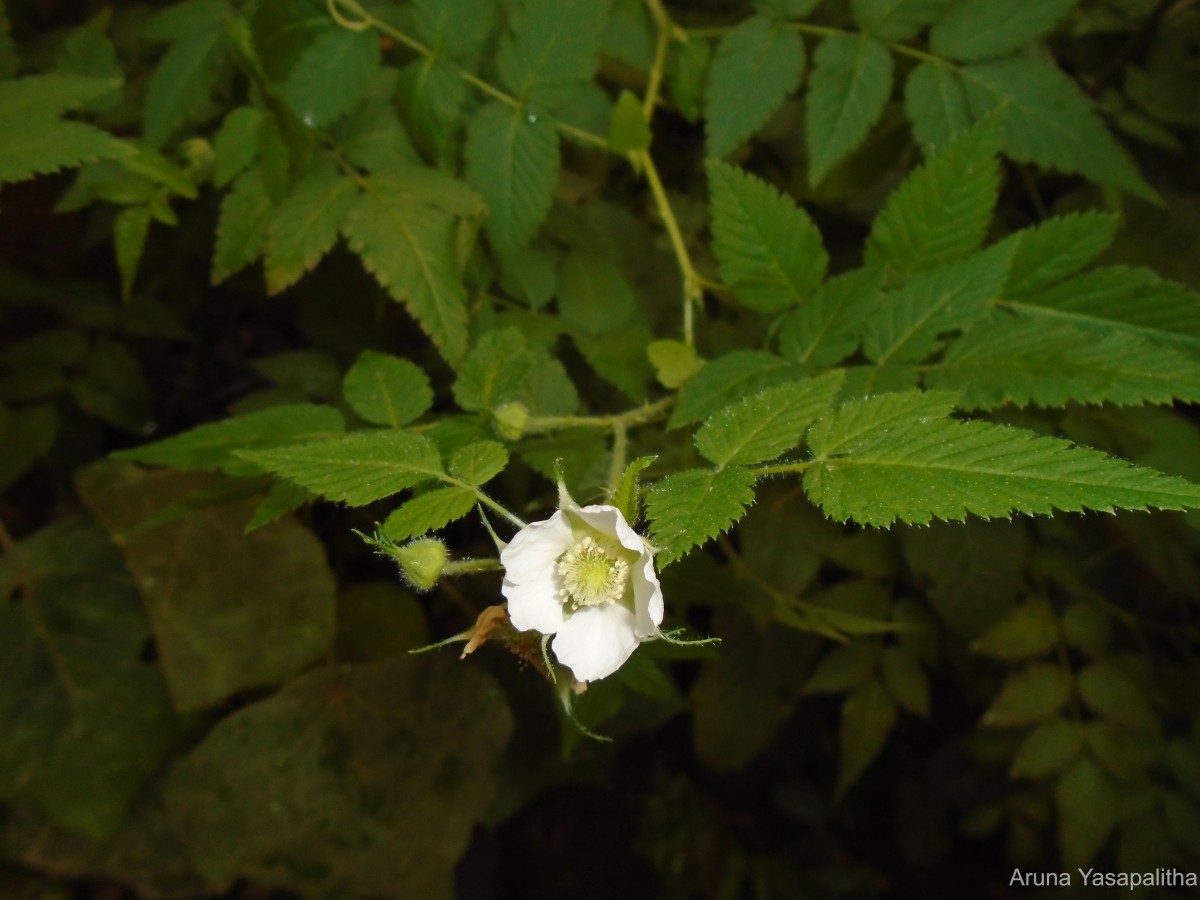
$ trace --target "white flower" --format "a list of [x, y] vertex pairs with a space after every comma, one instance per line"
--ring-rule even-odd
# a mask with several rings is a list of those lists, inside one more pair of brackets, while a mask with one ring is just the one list
[[629, 526], [619, 509], [606, 505], [575, 506], [568, 498], [550, 519], [524, 526], [499, 555], [505, 570], [502, 592], [507, 600], [510, 619], [515, 628], [555, 635], [552, 648], [557, 659], [570, 668], [579, 682], [595, 681], [613, 673], [626, 661], [641, 641], [657, 636], [664, 610], [661, 589], [653, 565], [653, 548]]

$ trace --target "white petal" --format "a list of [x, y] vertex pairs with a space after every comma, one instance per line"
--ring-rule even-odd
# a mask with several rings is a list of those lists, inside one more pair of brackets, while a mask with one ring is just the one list
[[617, 538], [623, 547], [640, 554], [646, 550], [646, 542], [629, 526], [621, 512], [615, 507], [608, 505], [591, 505], [575, 510], [575, 514], [590, 526], [603, 534]]
[[500, 560], [505, 569], [505, 579], [518, 584], [542, 578], [548, 572], [553, 570], [555, 562], [573, 543], [573, 536], [570, 525], [560, 510], [547, 520], [529, 524], [519, 531], [500, 554]]
[[563, 624], [563, 606], [558, 581], [551, 568], [542, 577], [518, 584], [506, 578], [502, 584], [501, 591], [508, 602], [508, 611], [513, 627], [520, 631], [533, 629], [545, 634], [555, 633]]
[[664, 616], [664, 603], [660, 583], [654, 570], [653, 554], [647, 551], [639, 559], [631, 569], [637, 633], [640, 638], [647, 638], [656, 634]]
[[555, 638], [552, 646], [557, 659], [572, 670], [576, 680], [583, 682], [599, 680], [615, 672], [629, 657], [640, 642], [636, 633], [633, 613], [617, 604], [581, 608], [567, 617]]

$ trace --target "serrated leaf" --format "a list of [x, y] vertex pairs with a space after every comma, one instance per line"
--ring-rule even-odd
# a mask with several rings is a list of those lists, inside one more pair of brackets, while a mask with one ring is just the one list
[[723, 157], [755, 133], [800, 85], [805, 65], [804, 45], [798, 34], [764, 16], [758, 15], [746, 19], [721, 39], [709, 69], [705, 101], [705, 112], [708, 156]]
[[636, 403], [645, 399], [647, 382], [652, 374], [648, 362], [647, 349], [653, 337], [645, 325], [634, 320], [619, 328], [601, 335], [586, 335], [579, 333], [574, 334], [574, 343], [589, 364], [604, 379], [615, 386]]
[[1089, 757], [1080, 759], [1060, 777], [1055, 789], [1055, 795], [1059, 816], [1058, 829], [1063, 865], [1072, 870], [1085, 870], [1106, 842], [1114, 826], [1116, 815], [1116, 800], [1111, 782]]
[[238, 451], [236, 455], [280, 477], [285, 478], [327, 498], [354, 506], [362, 506], [444, 474], [436, 446], [423, 436], [396, 430], [353, 433], [339, 438], [289, 447], [254, 451]]
[[558, 272], [558, 307], [561, 318], [571, 328], [586, 336], [598, 336], [611, 331], [626, 323], [633, 313], [637, 302], [632, 288], [621, 269], [598, 254], [584, 250], [571, 252], [563, 261]]
[[358, 196], [357, 183], [352, 179], [330, 169], [309, 174], [299, 182], [286, 199], [272, 214], [266, 245], [264, 264], [268, 294], [275, 294], [289, 287], [315, 266], [334, 244], [346, 215]]
[[502, 256], [510, 256], [527, 245], [549, 211], [560, 165], [559, 138], [551, 120], [545, 116], [533, 116], [498, 102], [484, 106], [469, 123], [465, 151], [467, 180], [479, 191], [492, 213], [487, 223], [488, 233]]
[[992, 409], [1005, 404], [1063, 407], [1070, 403], [1106, 403], [1119, 405], [1168, 404], [1175, 400], [1194, 402], [1200, 400], [1200, 358], [1120, 331], [1081, 328], [1062, 322], [1046, 322], [1035, 318], [1007, 319], [978, 325], [948, 346], [943, 360], [926, 370], [925, 386], [961, 391], [960, 405], [966, 409]]
[[740, 398], [773, 386], [807, 377], [809, 373], [805, 367], [789, 363], [776, 355], [762, 351], [746, 350], [727, 353], [707, 363], [682, 388], [668, 425], [672, 429], [700, 421]]
[[1109, 660], [1103, 660], [1081, 669], [1076, 676], [1081, 700], [1093, 712], [1131, 729], [1158, 730], [1158, 720], [1151, 710], [1144, 693], [1131, 678]]
[[116, 83], [109, 79], [51, 75], [30, 77], [0, 82], [0, 132], [6, 136], [0, 146], [0, 183], [20, 181], [99, 159], [134, 155], [134, 147], [90, 125], [57, 118], [65, 110], [77, 107], [111, 89]]
[[775, 458], [799, 443], [805, 429], [817, 418], [831, 407], [844, 381], [844, 372], [834, 370], [813, 378], [767, 389], [728, 406], [709, 418], [695, 436], [695, 442], [702, 455], [720, 467], [732, 464], [745, 465]]
[[151, 147], [161, 147], [187, 121], [196, 115], [199, 106], [209, 101], [224, 65], [226, 36], [223, 29], [215, 28], [190, 34], [175, 41], [167, 51], [149, 79], [143, 109], [144, 138]]
[[453, 363], [462, 357], [467, 345], [466, 294], [458, 271], [455, 250], [455, 219], [452, 214], [420, 202], [410, 193], [388, 181], [370, 178], [366, 189], [350, 208], [342, 227], [347, 240], [382, 286], [396, 299], [402, 301], [445, 358]]
[[372, 29], [356, 31], [334, 26], [325, 33], [318, 36], [300, 56], [283, 87], [283, 95], [297, 116], [309, 127], [322, 127], [335, 121], [349, 111], [361, 97], [381, 66], [378, 37]]
[[450, 522], [464, 517], [474, 509], [477, 499], [475, 491], [459, 486], [450, 486], [435, 489], [409, 500], [391, 514], [383, 524], [383, 531], [391, 541], [401, 542], [441, 528]]
[[1071, 695], [1073, 685], [1071, 675], [1057, 664], [1036, 663], [1021, 671], [1009, 675], [982, 720], [983, 725], [998, 727], [1022, 726], [1041, 721], [1053, 715], [1065, 706]]
[[253, 514], [245, 526], [244, 533], [248, 534], [260, 528], [279, 520], [301, 506], [316, 499], [316, 496], [304, 488], [286, 481], [277, 481], [271, 486], [266, 495], [255, 509]]
[[842, 34], [823, 38], [814, 55], [814, 64], [807, 91], [806, 144], [809, 156], [809, 183], [814, 186], [820, 183], [829, 170], [863, 142], [870, 128], [879, 118], [890, 95], [892, 86], [892, 60], [888, 49], [872, 36]]
[[969, 62], [1000, 56], [1029, 44], [1047, 34], [1075, 4], [1078, 0], [1011, 0], [1005, 3], [996, 3], [991, 0], [964, 0], [936, 23], [930, 33], [931, 49], [938, 55]]
[[433, 394], [428, 377], [423, 370], [408, 360], [375, 351], [364, 351], [346, 373], [342, 387], [345, 400], [358, 415], [368, 422], [398, 428], [420, 417], [433, 405]]
[[972, 121], [965, 88], [958, 73], [949, 67], [926, 60], [912, 70], [905, 84], [905, 111], [911, 123], [915, 140], [926, 154], [935, 153], [967, 131]]
[[508, 463], [509, 455], [504, 446], [496, 441], [487, 440], [472, 443], [461, 448], [454, 453], [450, 461], [450, 474], [474, 486], [482, 485], [498, 475]]
[[225, 23], [230, 13], [229, 0], [183, 0], [155, 13], [140, 27], [140, 36], [146, 40], [162, 42], [176, 41], [199, 32], [216, 29]]
[[222, 201], [212, 265], [211, 278], [214, 285], [224, 281], [258, 259], [264, 247], [273, 209], [273, 204], [258, 169], [245, 171], [237, 180]]
[[467, 84], [447, 59], [439, 57], [420, 57], [402, 68], [397, 81], [401, 109], [406, 117], [405, 122], [414, 140], [432, 156], [440, 161], [450, 156], [463, 105], [468, 93]]
[[818, 288], [808, 301], [785, 318], [779, 330], [780, 353], [788, 360], [797, 364], [820, 367], [839, 363], [854, 351], [879, 301], [883, 282], [883, 272], [875, 269], [859, 269], [834, 277]]
[[871, 679], [852, 691], [843, 701], [839, 729], [839, 772], [835, 793], [839, 797], [843, 796], [858, 780], [882, 750], [895, 724], [897, 716], [896, 706], [878, 679]]
[[147, 207], [136, 206], [126, 208], [115, 217], [113, 225], [115, 252], [121, 280], [121, 291], [123, 299], [128, 300], [132, 292], [132, 288], [142, 256], [151, 220], [151, 212]]
[[524, 336], [515, 327], [486, 332], [465, 356], [453, 387], [454, 398], [460, 408], [467, 411], [489, 411], [505, 403], [516, 399], [532, 367], [532, 358], [526, 349]]
[[626, 468], [609, 501], [612, 505], [618, 509], [629, 523], [636, 523], [641, 516], [640, 487], [640, 474], [654, 462], [657, 457], [651, 456], [644, 456], [632, 461]]
[[304, 443], [335, 436], [344, 430], [344, 421], [340, 412], [334, 407], [310, 404], [294, 404], [274, 407], [201, 425], [177, 435], [112, 454], [114, 459], [189, 471], [221, 470], [231, 474], [246, 475], [261, 471], [233, 457], [234, 450], [281, 446], [291, 443]]
[[1000, 172], [996, 158], [999, 140], [997, 120], [993, 118], [981, 123], [938, 153], [912, 174], [892, 193], [874, 222], [866, 245], [864, 258], [867, 265], [886, 267], [892, 275], [902, 280], [917, 272], [960, 259], [981, 245], [997, 199]]
[[1021, 230], [1007, 237], [1001, 243], [1014, 245], [1015, 250], [1004, 292], [1004, 298], [1015, 300], [1033, 293], [1077, 272], [1097, 257], [1111, 244], [1118, 224], [1117, 216], [1106, 213], [1086, 212], [1051, 218], [1032, 228]]
[[453, 59], [463, 59], [472, 57], [481, 50], [495, 22], [496, 6], [486, 0], [413, 0], [414, 25], [418, 36], [439, 55], [443, 54]]
[[754, 472], [743, 468], [733, 467], [720, 470], [688, 470], [671, 475], [655, 483], [646, 497], [646, 511], [655, 545], [661, 549], [660, 566], [664, 566], [686, 554], [693, 547], [699, 545], [726, 530], [740, 518], [754, 499]]
[[776, 312], [804, 301], [825, 276], [829, 261], [819, 231], [805, 212], [772, 186], [741, 170], [713, 160], [708, 165], [714, 253], [717, 257], [722, 279], [746, 306], [764, 312]]
[[913, 37], [924, 27], [937, 20], [955, 0], [852, 0], [852, 10], [855, 21], [863, 30], [884, 41], [906, 41]]
[[1200, 296], [1182, 285], [1164, 280], [1148, 269], [1115, 266], [1084, 273], [1015, 301], [1003, 301], [1005, 305], [1022, 315], [1044, 321], [1048, 318], [1106, 332], [1121, 331], [1158, 343], [1184, 345], [1190, 349], [1200, 348]]
[[1058, 623], [1053, 610], [1044, 599], [1033, 599], [1017, 606], [971, 645], [971, 651], [996, 659], [1005, 660], [1021, 660], [1044, 655], [1058, 646]]
[[1145, 183], [1128, 154], [1109, 133], [1076, 83], [1052, 64], [1033, 58], [1016, 57], [964, 67], [962, 74], [972, 112], [978, 119], [1004, 106], [1002, 150], [1016, 160], [1083, 176], [1099, 183], [1121, 188], [1146, 199], [1157, 200], [1157, 194]]
[[1039, 779], [1062, 770], [1078, 756], [1083, 747], [1083, 741], [1079, 725], [1064, 718], [1055, 717], [1042, 723], [1027, 735], [1019, 747], [1008, 772], [1011, 778], [1022, 778]]
[[882, 656], [880, 672], [885, 686], [890, 696], [903, 708], [917, 716], [928, 718], [931, 712], [931, 700], [928, 680], [916, 658], [909, 650], [901, 646], [893, 646], [885, 649]]
[[651, 128], [638, 98], [631, 91], [625, 90], [620, 94], [611, 119], [608, 138], [610, 149], [615, 153], [623, 154], [648, 149], [652, 140]]
[[940, 336], [950, 331], [966, 327], [987, 314], [999, 296], [1008, 268], [1011, 249], [1000, 247], [977, 253], [965, 259], [917, 274], [900, 290], [885, 296], [876, 309], [863, 338], [863, 350], [877, 364], [916, 362], [923, 360], [941, 346]]
[[980, 421], [963, 422], [947, 418], [954, 395], [937, 392], [900, 392], [852, 401], [811, 428], [807, 442], [815, 460], [803, 477], [807, 495], [834, 519], [884, 527], [895, 521], [924, 524], [934, 518], [962, 521], [968, 512], [984, 518], [1010, 516], [1015, 512], [1042, 514], [1064, 511], [1161, 508], [1168, 509], [1195, 508], [1200, 502], [1200, 488], [1182, 479], [1132, 465], [1090, 449], [1076, 448], [1066, 441]]
[[242, 106], [234, 109], [226, 116], [214, 140], [213, 182], [219, 188], [224, 187], [253, 162], [258, 150], [258, 140], [264, 117], [261, 111], [251, 106]]
[[590, 80], [596, 71], [603, 29], [608, 16], [608, 3], [595, 0], [530, 0], [522, 4], [510, 23], [510, 30], [501, 43], [497, 59], [497, 66], [502, 84], [532, 113], [539, 115], [557, 109], [574, 94], [579, 87]]

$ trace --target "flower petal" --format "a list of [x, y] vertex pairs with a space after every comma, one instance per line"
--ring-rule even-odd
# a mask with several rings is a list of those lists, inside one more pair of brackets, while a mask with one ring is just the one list
[[644, 639], [656, 634], [664, 616], [664, 602], [660, 584], [654, 569], [652, 552], [646, 551], [631, 568], [631, 572], [636, 620], [636, 630], [638, 637]]
[[541, 576], [519, 584], [505, 578], [500, 589], [508, 602], [508, 611], [513, 627], [520, 631], [533, 629], [545, 634], [552, 634], [560, 629], [564, 622], [563, 607], [559, 584], [552, 565]]
[[558, 511], [548, 519], [527, 525], [519, 531], [500, 554], [500, 560], [505, 569], [506, 580], [518, 584], [542, 578], [553, 569], [556, 561], [573, 543], [573, 533], [563, 511]]
[[599, 680], [615, 672], [629, 657], [640, 642], [636, 633], [633, 613], [616, 603], [579, 609], [567, 617], [554, 639], [553, 650], [558, 660], [571, 669], [576, 680], [583, 682]]
[[588, 526], [605, 535], [617, 538], [621, 545], [627, 549], [640, 554], [646, 551], [646, 541], [630, 527], [621, 512], [615, 507], [608, 505], [591, 505], [573, 510]]

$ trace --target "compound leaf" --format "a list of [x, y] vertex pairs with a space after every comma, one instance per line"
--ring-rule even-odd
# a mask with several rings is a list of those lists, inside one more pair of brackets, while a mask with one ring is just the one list
[[892, 58], [886, 46], [869, 35], [833, 35], [822, 40], [814, 55], [814, 65], [807, 92], [806, 142], [809, 155], [809, 183], [818, 185], [831, 168], [862, 143], [871, 127], [880, 118], [892, 87]]
[[671, 475], [655, 483], [646, 497], [646, 510], [654, 544], [661, 549], [660, 565], [665, 565], [680, 558], [693, 547], [701, 544], [727, 529], [745, 514], [746, 509], [754, 500], [754, 473], [745, 468], [731, 467], [719, 470], [688, 470]]

